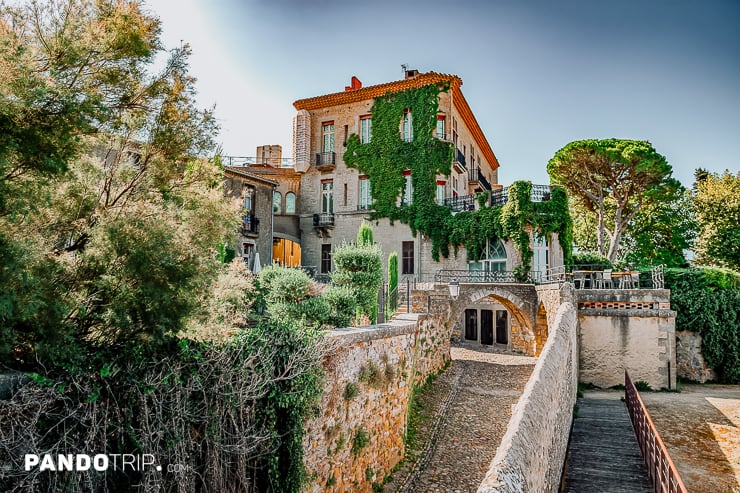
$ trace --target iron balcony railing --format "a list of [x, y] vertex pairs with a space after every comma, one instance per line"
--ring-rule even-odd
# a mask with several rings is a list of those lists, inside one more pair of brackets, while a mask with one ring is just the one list
[[477, 195], [467, 195], [463, 196], [458, 196], [448, 197], [444, 199], [444, 205], [451, 207], [453, 212], [470, 211], [475, 210], [475, 206], [477, 198]]
[[438, 270], [434, 277], [435, 283], [448, 283], [451, 281], [457, 281], [461, 283], [491, 283], [533, 283], [532, 277], [528, 274], [523, 275], [510, 271], [479, 271], [457, 270]]
[[336, 152], [323, 152], [316, 154], [316, 166], [335, 165], [336, 163]]
[[462, 167], [460, 168], [466, 169], [466, 162], [464, 154], [458, 149], [456, 149], [455, 160]]
[[334, 213], [317, 213], [313, 215], [313, 223], [314, 227], [333, 227], [335, 223], [335, 218]]
[[241, 234], [245, 235], [248, 234], [259, 234], [259, 220], [253, 215], [248, 215], [243, 217], [241, 229]]
[[[542, 202], [550, 200], [552, 191], [555, 187], [547, 185], [532, 185], [531, 188], [530, 199], [534, 202]], [[490, 201], [490, 207], [500, 206], [506, 204], [508, 200], [508, 186], [491, 192]]]
[[490, 184], [481, 171], [480, 168], [476, 167], [469, 170], [469, 182], [478, 182], [484, 190], [491, 191], [491, 186]]
[[647, 468], [648, 475], [651, 480], [655, 493], [689, 493], [686, 488], [645, 406], [627, 371], [625, 369], [625, 401], [635, 434]]

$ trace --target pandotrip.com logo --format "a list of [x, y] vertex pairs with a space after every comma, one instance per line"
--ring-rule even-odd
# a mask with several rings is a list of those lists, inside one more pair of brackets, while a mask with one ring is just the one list
[[[111, 471], [127, 473], [136, 472], [144, 472], [151, 469], [162, 472], [163, 466], [159, 464], [153, 454], [40, 454], [24, 454], [24, 465], [25, 471], [53, 471], [57, 472], [66, 471], [76, 472], [93, 470], [101, 472], [106, 471]], [[180, 472], [181, 467], [177, 464], [171, 464], [167, 466], [168, 472]]]

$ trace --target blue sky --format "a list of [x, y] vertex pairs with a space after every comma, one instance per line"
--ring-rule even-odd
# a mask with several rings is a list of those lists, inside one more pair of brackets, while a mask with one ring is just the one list
[[285, 157], [290, 157], [294, 100], [343, 90], [354, 74], [367, 86], [402, 78], [401, 64], [423, 71], [454, 73], [463, 79], [462, 89], [501, 164], [499, 182], [505, 184], [520, 178], [547, 184], [546, 164], [556, 151], [572, 140], [610, 137], [649, 140], [674, 168], [674, 176], [690, 187], [696, 166], [715, 171], [740, 171], [740, 5], [739, 1], [625, 0], [617, 2], [561, 0], [420, 1], [286, 0], [148, 0], [147, 6], [162, 19], [164, 43], [172, 48], [183, 40], [192, 46], [191, 71], [197, 79], [201, 106], [215, 106], [222, 129], [220, 137], [225, 154], [252, 156], [259, 144], [282, 144]]

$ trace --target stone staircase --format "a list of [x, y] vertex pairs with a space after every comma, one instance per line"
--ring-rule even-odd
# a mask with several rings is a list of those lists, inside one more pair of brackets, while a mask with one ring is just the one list
[[613, 391], [586, 392], [585, 397], [577, 399], [577, 412], [572, 429], [562, 493], [584, 493], [599, 492], [630, 493], [653, 492], [646, 469], [625, 404], [620, 398], [624, 393]]

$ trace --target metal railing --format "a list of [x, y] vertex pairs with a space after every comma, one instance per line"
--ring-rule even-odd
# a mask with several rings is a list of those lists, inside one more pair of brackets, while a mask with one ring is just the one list
[[456, 149], [455, 160], [456, 162], [460, 164], [461, 167], [466, 169], [467, 168], [464, 154], [458, 149]]
[[479, 271], [457, 270], [448, 270], [445, 269], [437, 271], [434, 277], [435, 283], [447, 283], [451, 281], [457, 281], [461, 283], [533, 283], [533, 280], [529, 274], [522, 276], [517, 273], [510, 271]]
[[458, 196], [448, 197], [444, 199], [443, 205], [451, 207], [453, 212], [470, 211], [475, 210], [475, 205], [477, 200], [477, 196], [473, 194], [473, 195]]
[[335, 165], [336, 163], [336, 152], [323, 152], [316, 154], [316, 166]]
[[486, 179], [484, 175], [478, 167], [476, 167], [469, 170], [469, 182], [478, 182], [482, 188], [489, 191], [491, 190], [491, 186], [487, 179]]
[[335, 222], [335, 217], [333, 213], [317, 213], [313, 215], [313, 223], [314, 227], [333, 227]]
[[242, 235], [251, 234], [259, 234], [259, 219], [253, 215], [243, 216], [242, 226], [240, 231]]
[[[552, 191], [555, 187], [548, 185], [536, 185], [531, 185], [530, 200], [534, 202], [540, 202], [549, 201], [551, 198]], [[489, 201], [491, 207], [505, 205], [508, 201], [508, 186], [500, 189], [491, 191], [490, 202]]]
[[689, 493], [686, 488], [641, 398], [625, 369], [625, 380], [626, 396], [625, 401], [635, 434], [647, 468], [648, 475], [651, 480], [656, 493]]
[[271, 158], [267, 156], [263, 156], [259, 158], [248, 156], [220, 156], [221, 161], [224, 166], [239, 167], [246, 167], [254, 165], [274, 165], [279, 163], [279, 167], [284, 168], [293, 168], [295, 165], [295, 161], [291, 158]]
[[645, 271], [626, 270], [605, 268], [604, 264], [575, 264], [548, 268], [536, 281], [541, 284], [568, 282], [574, 285], [575, 289], [664, 289], [664, 268], [662, 264]]

